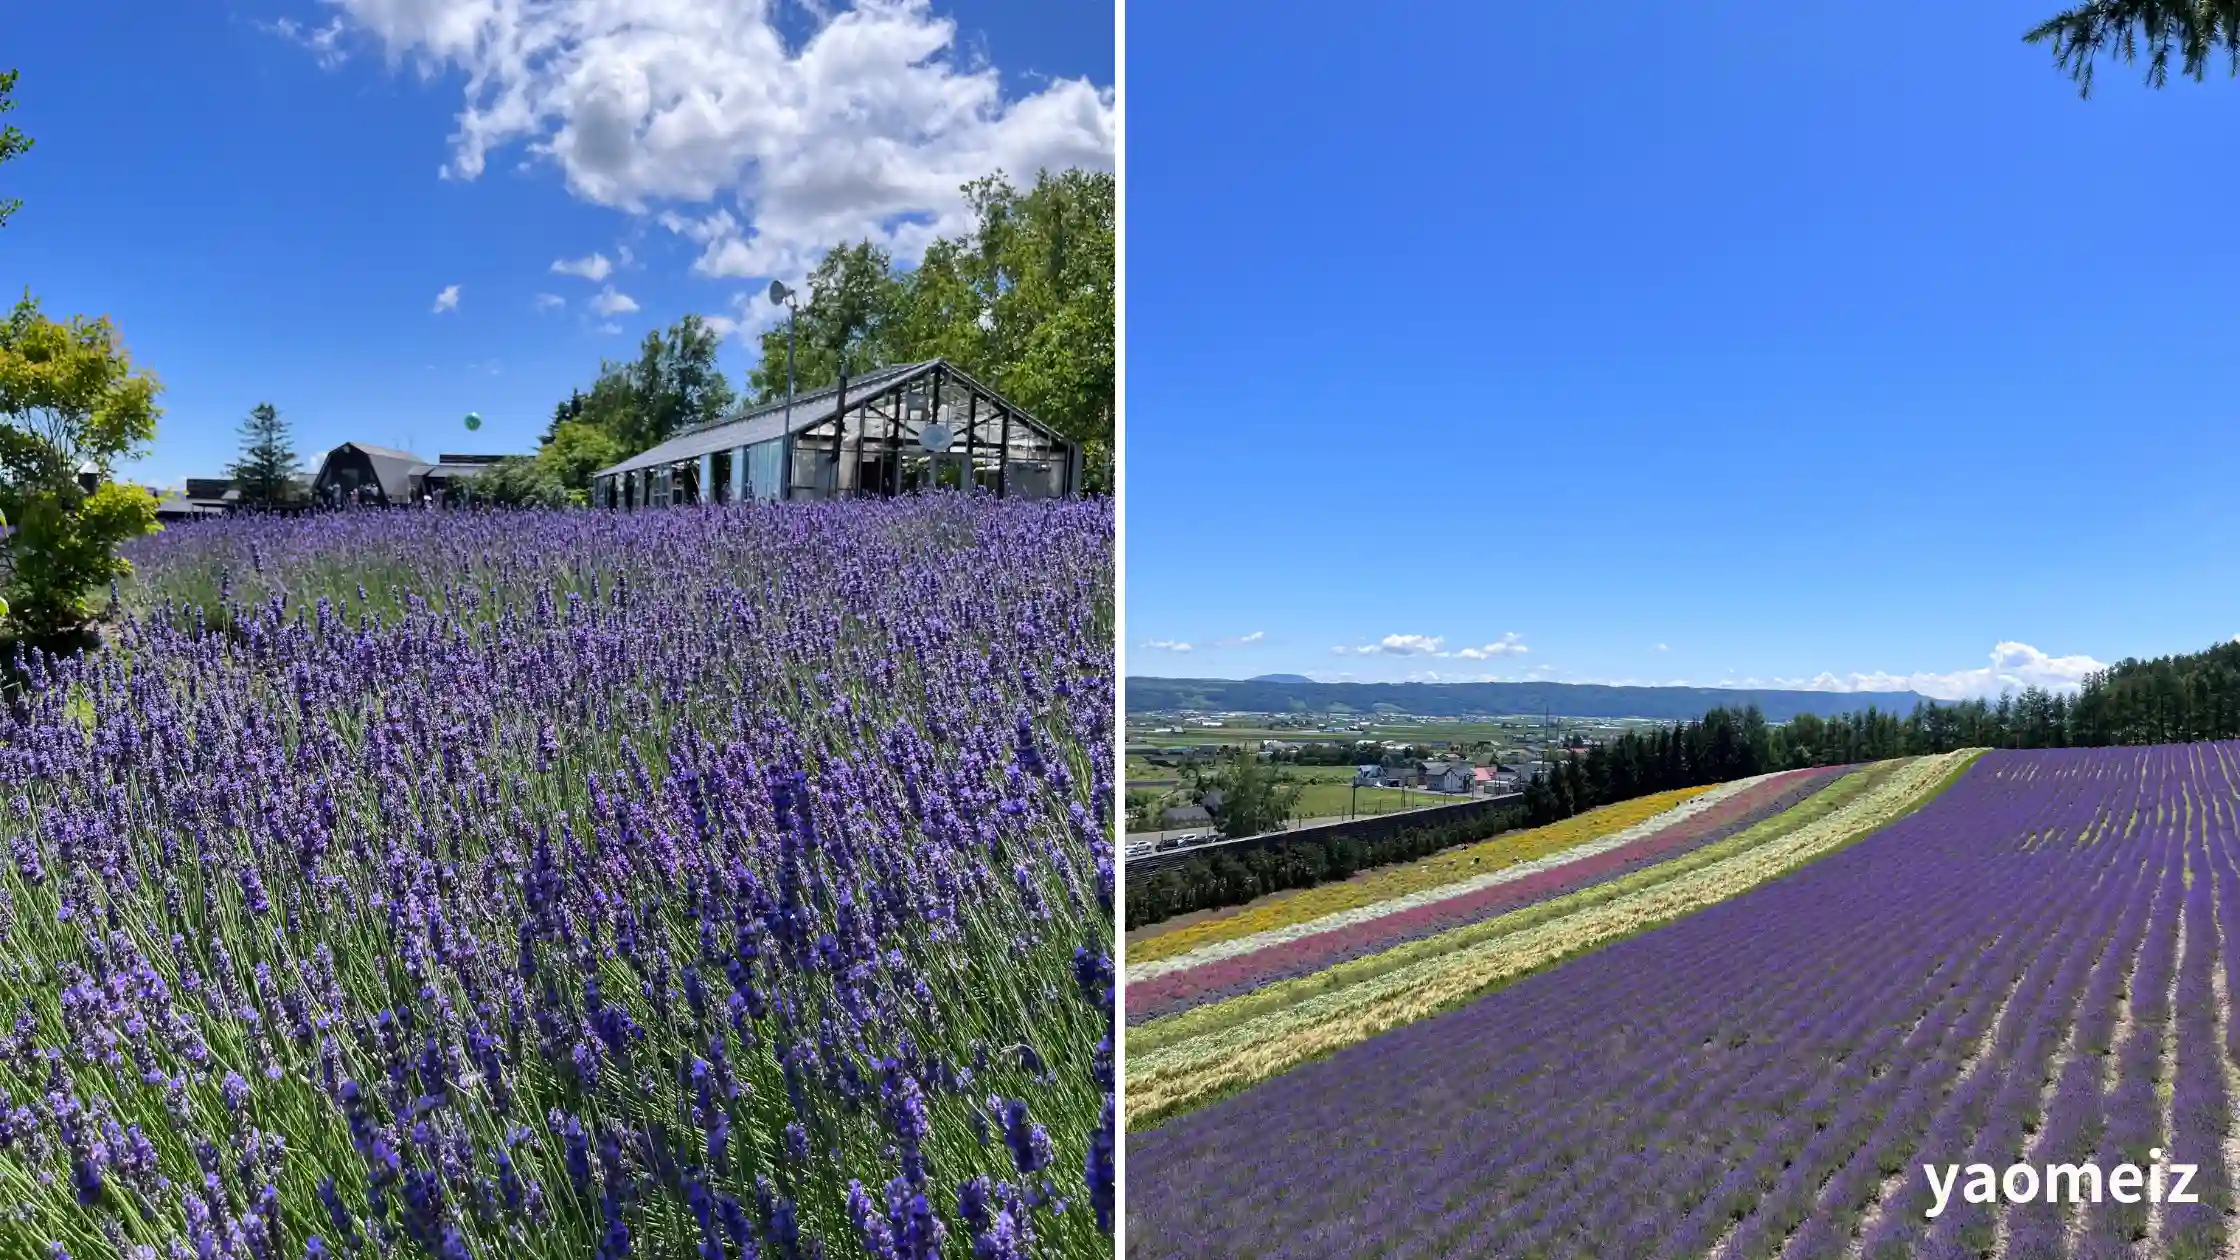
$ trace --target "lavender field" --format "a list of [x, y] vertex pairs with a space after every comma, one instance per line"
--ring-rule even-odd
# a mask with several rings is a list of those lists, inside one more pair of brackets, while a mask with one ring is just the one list
[[[2229, 1178], [2239, 1033], [2228, 1004], [2240, 970], [2240, 744], [1988, 753], [1928, 806], [1803, 869], [1665, 926], [1543, 971], [1458, 1010], [1385, 1033], [1129, 1138], [1128, 1253], [1141, 1257], [1780, 1257], [1789, 1259], [2222, 1257], [2240, 1245]], [[2199, 1202], [1997, 1206], [1954, 1201], [1932, 1220], [1923, 1163], [2150, 1163], [2150, 1150], [2198, 1167]]]
[[190, 525], [138, 544], [123, 618], [98, 656], [34, 663], [0, 721], [0, 1256], [224, 1260], [312, 1257], [696, 1257], [702, 1260], [1110, 1255], [1113, 1205], [1112, 910], [1113, 523], [1108, 503], [978, 503], [948, 496], [910, 501], [616, 514], [367, 514]]

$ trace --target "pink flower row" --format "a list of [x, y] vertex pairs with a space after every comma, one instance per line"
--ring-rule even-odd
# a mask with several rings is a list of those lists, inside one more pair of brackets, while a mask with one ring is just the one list
[[1687, 850], [1713, 843], [1790, 808], [1848, 771], [1849, 767], [1825, 767], [1778, 775], [1673, 825], [1615, 849], [1466, 894], [1183, 970], [1126, 985], [1127, 1022], [1134, 1024], [1207, 1004], [1479, 921], [1596, 884]]

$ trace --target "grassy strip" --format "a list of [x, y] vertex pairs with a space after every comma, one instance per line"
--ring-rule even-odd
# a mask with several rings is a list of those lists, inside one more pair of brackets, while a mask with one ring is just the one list
[[1139, 1049], [1137, 1032], [1130, 1033], [1129, 1125], [1140, 1129], [1400, 1025], [1452, 1008], [1548, 966], [1647, 930], [1769, 881], [1881, 829], [1942, 791], [1976, 754], [1970, 752], [1877, 767], [1874, 790], [1852, 794], [1849, 809], [1824, 808], [1780, 837], [1760, 836], [1746, 851], [1625, 895], [1570, 902], [1569, 913], [1551, 917], [1537, 913], [1562, 902], [1533, 908], [1531, 923], [1465, 944], [1454, 939], [1484, 926], [1428, 939], [1438, 950], [1406, 949], [1413, 966], [1376, 956], [1377, 969], [1335, 968], [1315, 981], [1343, 972], [1351, 982], [1316, 992], [1291, 991], [1281, 1005], [1265, 1014], [1240, 1015], [1260, 994], [1181, 1015], [1171, 1022], [1199, 1032], [1180, 1039], [1170, 1029], [1155, 1050]]
[[1780, 837], [1852, 801], [1887, 777], [1899, 763], [1885, 762], [1862, 769], [1790, 809], [1736, 835], [1683, 856], [1580, 891], [1338, 965], [1320, 973], [1278, 983], [1256, 992], [1130, 1028], [1127, 1043], [1132, 1063], [1165, 1046], [1212, 1033], [1223, 1027], [1275, 1013], [1317, 996], [1377, 978], [1393, 970], [1530, 929], [1668, 881]]
[[1130, 965], [1178, 956], [1208, 945], [1298, 923], [1483, 874], [1547, 855], [1640, 823], [1712, 789], [1709, 785], [1659, 793], [1604, 807], [1544, 827], [1506, 834], [1351, 880], [1332, 883], [1221, 915], [1129, 947]]

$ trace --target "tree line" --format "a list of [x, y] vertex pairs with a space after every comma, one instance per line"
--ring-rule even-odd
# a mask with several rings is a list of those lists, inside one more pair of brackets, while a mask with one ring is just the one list
[[1969, 747], [2024, 749], [2146, 745], [2240, 738], [2240, 642], [2222, 642], [2199, 652], [2146, 659], [2128, 658], [2086, 676], [2073, 694], [2032, 687], [1990, 699], [1922, 703], [1905, 715], [1875, 708], [1828, 718], [1804, 714], [1781, 726], [1767, 724], [1755, 708], [1711, 710], [1699, 721], [1628, 733], [1569, 758], [1527, 787], [1525, 805], [1532, 826], [1555, 821], [1581, 811], [1651, 793], [1790, 769], [1937, 754]]
[[[1712, 709], [1696, 720], [1630, 731], [1570, 755], [1527, 784], [1520, 807], [1491, 820], [1405, 831], [1376, 840], [1278, 841], [1239, 853], [1216, 850], [1174, 862], [1129, 883], [1127, 920], [1131, 928], [1192, 911], [1234, 905], [1283, 889], [1306, 887], [1377, 865], [1420, 857], [1452, 844], [1470, 843], [1512, 826], [1544, 826], [1585, 811], [1663, 791], [1713, 784], [1777, 771], [1943, 753], [1970, 747], [2020, 749], [2146, 745], [2240, 738], [2240, 642], [2223, 642], [2196, 653], [2122, 661], [2086, 676], [2073, 694], [2034, 687], [1988, 699], [1922, 703], [1906, 714], [1875, 708], [1829, 718], [1803, 714], [1784, 724], [1769, 724], [1755, 706]], [[1219, 784], [1253, 808], [1273, 795], [1274, 777], [1265, 769], [1238, 775], [1233, 765]]]
[[[866, 240], [829, 249], [809, 276], [795, 318], [794, 389], [805, 393], [882, 366], [944, 356], [1084, 447], [1090, 488], [1108, 491], [1115, 397], [1115, 183], [1111, 173], [1071, 170], [1043, 174], [1023, 193], [998, 174], [965, 186], [974, 219], [970, 232], [934, 241], [916, 267], [900, 268], [888, 253]], [[721, 331], [701, 314], [687, 314], [666, 327], [647, 331], [632, 358], [602, 360], [595, 379], [557, 402], [533, 454], [503, 458], [453, 490], [464, 503], [508, 507], [556, 507], [586, 503], [593, 473], [690, 429], [719, 423], [742, 404], [780, 401], [787, 391], [787, 329], [783, 321], [759, 334], [760, 360], [739, 387], [720, 368]], [[231, 471], [246, 507], [285, 507], [296, 501], [298, 464], [282, 421], [262, 403], [243, 428], [244, 455]]]
[[646, 334], [634, 359], [603, 361], [595, 381], [558, 402], [535, 455], [504, 460], [470, 484], [469, 498], [507, 505], [583, 502], [594, 473], [686, 430], [718, 422], [742, 403], [770, 404], [786, 397], [790, 361], [793, 390], [804, 394], [883, 366], [945, 357], [1082, 447], [1089, 489], [1109, 491], [1116, 394], [1116, 183], [1112, 173], [1076, 169], [1042, 173], [1024, 193], [997, 174], [964, 186], [974, 220], [968, 232], [933, 241], [916, 267], [901, 268], [887, 251], [867, 240], [830, 248], [808, 276], [794, 310], [790, 358], [785, 320], [759, 333], [759, 360], [737, 390], [716, 365], [722, 337], [698, 314]]

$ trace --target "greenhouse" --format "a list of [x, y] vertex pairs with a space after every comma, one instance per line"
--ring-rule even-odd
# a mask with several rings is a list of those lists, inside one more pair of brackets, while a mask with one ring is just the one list
[[745, 409], [719, 423], [685, 431], [592, 476], [593, 504], [623, 509], [748, 500], [794, 500], [896, 494], [935, 488], [977, 486], [999, 497], [1050, 498], [1074, 496], [1081, 489], [1080, 449], [944, 359], [878, 368], [826, 388]]

